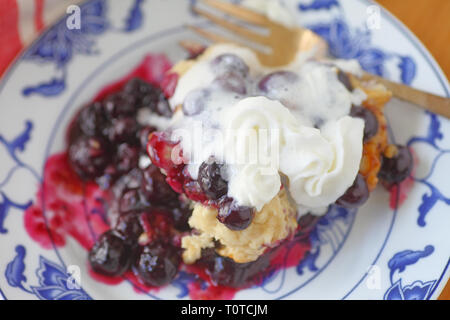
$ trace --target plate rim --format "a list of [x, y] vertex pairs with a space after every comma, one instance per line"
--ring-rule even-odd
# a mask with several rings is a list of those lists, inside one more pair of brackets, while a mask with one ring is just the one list
[[[439, 81], [445, 94], [450, 98], [450, 83], [442, 69], [432, 54], [417, 36], [398, 18], [383, 6], [377, 3], [373, 0], [359, 0], [361, 3], [365, 3], [369, 5], [375, 5], [381, 8], [381, 11], [385, 16], [388, 21], [392, 22], [393, 26], [413, 45], [424, 59], [427, 64], [429, 64], [435, 75]], [[26, 46], [22, 48], [18, 54], [11, 61], [5, 70], [0, 80], [0, 92], [1, 94], [6, 84], [14, 72], [19, 63], [23, 61], [24, 56], [30, 48], [50, 31], [55, 25], [63, 20], [66, 14], [62, 14], [50, 24]], [[450, 258], [449, 258], [437, 282], [427, 298], [428, 299], [432, 298], [433, 295], [437, 293], [436, 299], [437, 299], [448, 281], [450, 277]], [[347, 293], [342, 299], [346, 299], [363, 279], [367, 274], [366, 272], [354, 288]], [[6, 300], [8, 299], [0, 287], [0, 297]], [[94, 0], [83, 0], [80, 5], [87, 3]], [[385, 242], [388, 243], [389, 235]], [[446, 278], [446, 282], [441, 282]], [[190, 0], [182, 0], [186, 2]]]

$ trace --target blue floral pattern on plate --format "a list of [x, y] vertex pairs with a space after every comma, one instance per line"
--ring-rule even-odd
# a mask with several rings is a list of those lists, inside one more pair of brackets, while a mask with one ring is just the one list
[[395, 274], [403, 272], [407, 266], [415, 264], [421, 259], [430, 255], [434, 252], [434, 248], [432, 245], [428, 245], [421, 251], [405, 250], [397, 253], [389, 260], [388, 265], [390, 272], [391, 287], [386, 292], [383, 299], [390, 300], [423, 300], [427, 299], [436, 281], [435, 280], [424, 282], [418, 280], [407, 286], [403, 286], [401, 278], [394, 282], [393, 279]]
[[437, 165], [444, 155], [450, 154], [450, 149], [444, 149], [438, 145], [438, 141], [442, 140], [444, 136], [441, 130], [441, 124], [437, 115], [427, 112], [430, 122], [427, 135], [423, 137], [419, 136], [415, 136], [410, 139], [407, 144], [408, 147], [412, 147], [418, 144], [423, 143], [428, 145], [439, 152], [434, 159], [430, 171], [425, 177], [421, 178], [412, 177], [415, 182], [424, 185], [429, 189], [430, 193], [424, 193], [422, 196], [422, 202], [418, 209], [419, 215], [416, 223], [423, 228], [426, 224], [425, 219], [427, 215], [438, 202], [442, 202], [450, 206], [450, 197], [446, 196], [437, 188], [429, 180]]
[[8, 172], [6, 176], [1, 178], [0, 183], [0, 234], [6, 234], [8, 231], [5, 226], [5, 221], [7, 216], [11, 209], [15, 208], [21, 210], [26, 210], [32, 203], [31, 199], [26, 203], [18, 203], [10, 199], [4, 191], [1, 191], [13, 177], [15, 172], [19, 169], [23, 168], [29, 172], [39, 181], [41, 180], [38, 173], [29, 165], [22, 161], [20, 158], [19, 152], [24, 152], [27, 144], [31, 138], [31, 133], [33, 128], [33, 124], [30, 120], [25, 122], [25, 127], [21, 133], [20, 133], [10, 141], [5, 138], [0, 134], [0, 145], [3, 145], [7, 151], [14, 165]]
[[[66, 25], [66, 20], [64, 19], [51, 28], [34, 44], [30, 47], [24, 57], [24, 59], [34, 61], [41, 63], [51, 63], [55, 65], [58, 74], [48, 81], [36, 85], [28, 86], [23, 89], [23, 94], [27, 96], [38, 94], [46, 97], [60, 95], [66, 88], [67, 65], [75, 55], [79, 54], [86, 55], [92, 55], [98, 53], [95, 44], [97, 38], [111, 28], [111, 24], [107, 21], [107, 3], [103, 0], [93, 0], [81, 5], [81, 28], [69, 30]], [[143, 14], [141, 10], [141, 5], [144, 0], [135, 0], [125, 21], [125, 25], [122, 30], [124, 32], [131, 32], [137, 29], [142, 25], [143, 19]]]
[[399, 68], [401, 76], [400, 79], [404, 84], [410, 84], [416, 75], [416, 65], [414, 61], [411, 57], [397, 54], [376, 47], [371, 44], [372, 32], [367, 28], [351, 28], [347, 22], [339, 4], [336, 0], [314, 0], [309, 5], [299, 4], [299, 9], [303, 11], [316, 10], [329, 10], [336, 7], [339, 10], [331, 22], [307, 25], [307, 27], [325, 39], [329, 45], [331, 55], [344, 59], [357, 59], [365, 71], [385, 77], [389, 79], [389, 74], [385, 65], [391, 60], [398, 59], [397, 67]]
[[25, 266], [24, 260], [26, 255], [26, 249], [21, 244], [15, 247], [16, 255], [14, 259], [8, 264], [5, 272], [5, 276], [10, 286], [19, 288], [28, 293], [36, 295], [40, 300], [91, 300], [89, 296], [74, 279], [71, 274], [67, 273], [64, 268], [52, 262], [41, 256], [39, 262], [39, 267], [36, 271], [36, 275], [39, 281], [39, 285], [35, 286], [32, 285], [27, 287], [27, 278], [24, 276]]

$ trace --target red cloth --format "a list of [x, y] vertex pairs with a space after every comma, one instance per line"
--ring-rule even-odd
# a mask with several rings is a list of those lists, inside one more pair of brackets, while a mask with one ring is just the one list
[[38, 32], [40, 32], [44, 27], [45, 26], [43, 18], [44, 5], [44, 1], [46, 0], [35, 0], [35, 4], [34, 21], [35, 30]]
[[16, 0], [0, 0], [0, 41], [1, 45], [0, 52], [0, 77], [6, 69], [23, 47], [19, 32], [19, 9]]
[[22, 49], [27, 47], [49, 23], [44, 20], [44, 11], [50, 11], [47, 19], [54, 19], [64, 13], [65, 5], [79, 2], [79, 0], [0, 0], [0, 78], [5, 72], [9, 65], [13, 62], [15, 57], [20, 53]]

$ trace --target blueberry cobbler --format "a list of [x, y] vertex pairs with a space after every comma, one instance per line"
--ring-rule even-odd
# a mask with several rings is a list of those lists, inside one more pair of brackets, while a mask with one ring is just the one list
[[[331, 204], [351, 208], [361, 207], [377, 184], [379, 175], [389, 182], [398, 182], [409, 174], [411, 158], [408, 152], [388, 144], [383, 108], [391, 95], [383, 87], [372, 83], [363, 84], [342, 69], [359, 72], [355, 61], [315, 61], [301, 54], [295, 62], [278, 70], [271, 70], [263, 67], [251, 50], [230, 45], [215, 45], [195, 59], [181, 62], [171, 70], [179, 76], [176, 89], [169, 101], [175, 113], [167, 130], [150, 134], [148, 150], [152, 163], [161, 169], [172, 188], [192, 201], [193, 211], [188, 224], [194, 231], [181, 239], [183, 263], [191, 264], [202, 260], [204, 250], [213, 249], [218, 256], [225, 257], [236, 264], [253, 263], [303, 230], [300, 221], [307, 220], [311, 223], [326, 212]], [[391, 158], [384, 163], [385, 169], [396, 155], [406, 159], [406, 167], [393, 175], [380, 172], [381, 158], [385, 154]]]
[[[412, 164], [411, 154], [405, 147], [388, 144], [386, 120], [382, 109], [392, 95], [380, 84], [361, 82], [358, 77], [360, 70], [357, 62], [338, 60], [315, 61], [309, 54], [302, 54], [289, 65], [275, 69], [264, 68], [250, 49], [221, 43], [175, 65], [157, 79], [145, 76], [151, 68], [147, 64], [143, 73], [137, 69], [124, 79], [108, 87], [89, 104], [81, 109], [72, 121], [67, 134], [67, 152], [50, 160], [58, 164], [58, 169], [48, 169], [49, 179], [59, 179], [68, 193], [82, 195], [89, 200], [72, 197], [70, 201], [45, 204], [56, 212], [64, 212], [63, 219], [76, 219], [74, 202], [89, 208], [91, 228], [97, 233], [90, 242], [81, 227], [69, 226], [65, 229], [89, 250], [89, 262], [93, 275], [104, 280], [125, 277], [146, 288], [166, 286], [182, 271], [208, 284], [208, 292], [194, 282], [190, 289], [192, 298], [230, 298], [236, 290], [260, 284], [265, 276], [281, 268], [297, 265], [309, 251], [309, 235], [320, 218], [333, 206], [356, 208], [364, 204], [380, 179], [385, 186], [395, 185], [409, 176]], [[28, 229], [34, 232], [33, 237], [39, 238], [38, 204], [27, 212]], [[50, 219], [50, 224], [64, 224], [60, 219]], [[52, 240], [59, 239], [56, 232]]]

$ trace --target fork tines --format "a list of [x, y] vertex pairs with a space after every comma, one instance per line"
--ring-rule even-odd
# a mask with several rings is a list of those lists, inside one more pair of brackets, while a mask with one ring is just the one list
[[[216, 0], [203, 0], [202, 3], [232, 17], [248, 24], [252, 24], [258, 26], [268, 27], [272, 22], [266, 17], [249, 9], [227, 2]], [[268, 43], [268, 37], [262, 34], [250, 30], [246, 27], [241, 26], [224, 18], [194, 6], [193, 11], [219, 26], [245, 39], [243, 40], [250, 40], [258, 44], [267, 45]], [[188, 27], [200, 35], [214, 42], [225, 42], [238, 43], [238, 41], [203, 29], [195, 26], [189, 25]]]

